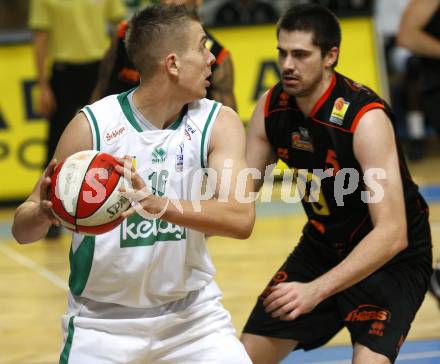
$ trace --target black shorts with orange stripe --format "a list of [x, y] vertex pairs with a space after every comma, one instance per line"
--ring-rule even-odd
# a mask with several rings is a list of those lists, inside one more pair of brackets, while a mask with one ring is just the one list
[[[243, 331], [252, 334], [298, 341], [297, 349], [310, 350], [324, 345], [345, 326], [350, 332], [352, 344], [358, 343], [367, 347], [371, 350], [386, 356], [394, 362], [407, 335], [415, 315], [424, 299], [432, 269], [432, 257], [428, 254], [416, 256], [410, 261], [401, 261], [384, 267], [354, 286], [323, 301], [311, 312], [303, 315], [292, 321], [283, 321], [272, 317], [264, 311], [263, 301], [267, 294], [267, 289], [260, 295]], [[325, 244], [304, 235], [298, 245], [272, 279], [269, 285], [292, 281], [309, 282], [322, 275], [334, 265], [334, 252]]]

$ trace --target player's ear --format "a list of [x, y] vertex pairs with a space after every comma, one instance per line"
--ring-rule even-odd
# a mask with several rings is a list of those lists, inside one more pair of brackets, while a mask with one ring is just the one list
[[178, 76], [179, 71], [180, 67], [180, 62], [179, 58], [176, 53], [171, 53], [169, 54], [168, 54], [165, 60], [166, 67], [168, 72], [169, 73], [174, 76]]
[[328, 52], [325, 57], [325, 66], [328, 68], [333, 67], [333, 65], [335, 65], [337, 61], [339, 53], [339, 48], [337, 47], [332, 47]]

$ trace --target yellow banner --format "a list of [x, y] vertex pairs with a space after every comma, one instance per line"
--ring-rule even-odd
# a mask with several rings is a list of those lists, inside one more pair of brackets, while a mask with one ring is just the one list
[[[0, 201], [25, 198], [31, 191], [42, 171], [45, 153], [45, 141], [47, 129], [46, 122], [38, 117], [36, 109], [35, 71], [31, 44], [0, 46], [0, 138], [0, 173], [2, 180], [0, 184]], [[231, 51], [235, 68], [235, 88], [240, 116], [245, 122], [250, 119], [255, 103], [260, 95], [278, 81], [275, 24], [264, 26], [250, 26], [209, 30]], [[377, 63], [373, 26], [371, 20], [367, 18], [342, 20], [343, 39], [338, 71], [356, 80], [369, 86], [380, 93], [379, 70]]]
[[45, 156], [45, 138], [47, 130], [46, 122], [36, 115], [35, 104], [35, 76], [32, 49], [31, 45], [6, 45], [0, 47], [0, 94], [0, 174], [2, 182], [0, 184], [0, 200], [6, 200], [23, 199], [29, 194], [40, 175]]

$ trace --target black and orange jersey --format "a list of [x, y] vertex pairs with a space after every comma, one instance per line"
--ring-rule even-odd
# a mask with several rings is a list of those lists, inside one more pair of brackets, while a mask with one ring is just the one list
[[[315, 105], [309, 116], [305, 116], [297, 106], [295, 98], [284, 92], [280, 82], [268, 92], [265, 107], [265, 131], [274, 151], [292, 170], [296, 183], [296, 197], [300, 197], [308, 219], [304, 232], [313, 238], [325, 242], [339, 254], [334, 255], [341, 259], [346, 256], [358, 242], [372, 230], [372, 225], [365, 196], [364, 174], [354, 155], [353, 148], [353, 135], [362, 116], [371, 109], [380, 108], [394, 121], [394, 116], [388, 105], [371, 90], [335, 72], [328, 88]], [[427, 205], [419, 193], [417, 185], [412, 181], [399, 145], [397, 141], [407, 214], [410, 248], [399, 254], [399, 258], [430, 249], [430, 243], [426, 237]], [[374, 148], [375, 141], [371, 140], [371, 148]]]
[[110, 74], [110, 77], [107, 88], [102, 96], [105, 96], [113, 94], [118, 94], [126, 91], [138, 85], [140, 81], [140, 76], [127, 54], [124, 42], [125, 36], [128, 26], [128, 21], [124, 20], [119, 25], [117, 35], [117, 40], [114, 63], [113, 67]]
[[[126, 19], [119, 24], [117, 36], [117, 40], [114, 64], [110, 76], [109, 82], [107, 88], [102, 96], [106, 96], [112, 94], [118, 94], [126, 91], [138, 85], [140, 81], [140, 77], [139, 73], [129, 58], [125, 48], [124, 39], [129, 24]], [[206, 46], [217, 59], [211, 68], [212, 73], [214, 73], [217, 66], [221, 64], [228, 53], [228, 50], [224, 47], [210, 34], [205, 30], [208, 37]], [[210, 86], [207, 90], [207, 98], [211, 98]]]
[[[224, 59], [228, 54], [228, 50], [222, 45], [205, 29], [205, 33], [207, 34], [208, 38], [206, 45], [206, 46], [215, 57], [216, 59], [215, 63], [211, 66], [211, 70], [212, 74], [215, 74], [215, 71], [218, 66], [221, 65]], [[211, 99], [212, 98], [211, 91], [212, 87], [212, 82], [209, 83], [211, 84], [211, 86], [207, 88], [207, 95], [206, 97]], [[210, 82], [212, 77], [212, 75], [209, 79]]]

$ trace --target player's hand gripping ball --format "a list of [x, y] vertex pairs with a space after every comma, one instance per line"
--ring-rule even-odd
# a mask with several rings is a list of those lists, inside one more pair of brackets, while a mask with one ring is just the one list
[[95, 235], [104, 233], [113, 229], [122, 222], [121, 213], [127, 210], [131, 204], [130, 200], [120, 194], [119, 189], [125, 182], [124, 176], [114, 169], [118, 163], [114, 157], [107, 153], [89, 150], [73, 154], [57, 166], [51, 178], [51, 183], [49, 191], [49, 198], [53, 204], [52, 211], [55, 216], [67, 229], [88, 235]]

